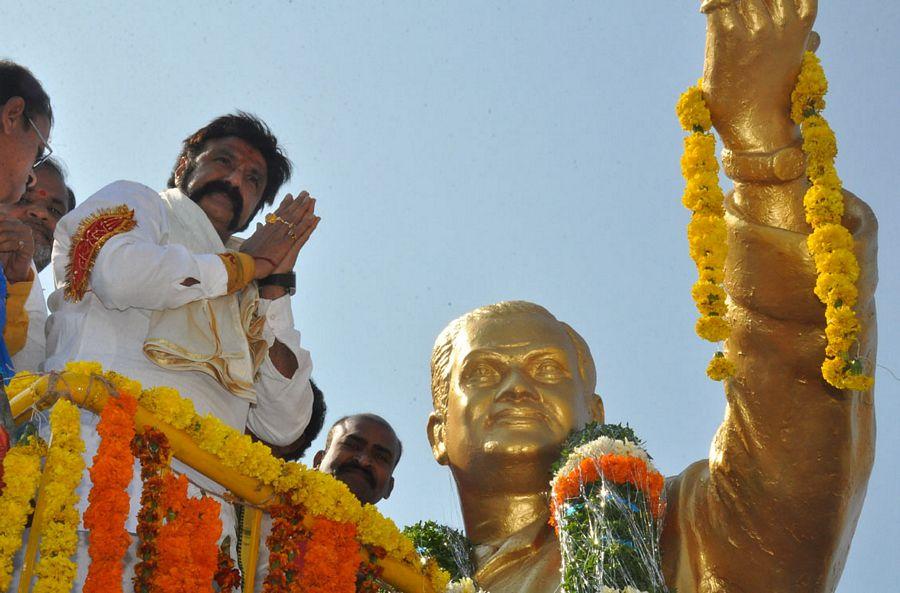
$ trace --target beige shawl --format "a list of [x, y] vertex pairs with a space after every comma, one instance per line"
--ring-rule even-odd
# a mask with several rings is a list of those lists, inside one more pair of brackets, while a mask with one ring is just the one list
[[[149, 359], [163, 368], [178, 371], [198, 371], [210, 375], [235, 396], [256, 403], [256, 393], [253, 385], [256, 374], [267, 353], [267, 345], [262, 336], [264, 318], [257, 316], [258, 292], [255, 284], [251, 284], [239, 293], [194, 301], [175, 309], [158, 310], [153, 312], [143, 350]], [[169, 232], [167, 243], [182, 245], [194, 253], [223, 253], [226, 249], [203, 210], [177, 189], [170, 189], [160, 194], [168, 213]], [[231, 239], [228, 247], [238, 248], [241, 240]]]

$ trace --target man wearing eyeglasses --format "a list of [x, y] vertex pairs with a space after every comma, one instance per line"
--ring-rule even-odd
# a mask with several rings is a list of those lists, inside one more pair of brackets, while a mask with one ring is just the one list
[[48, 140], [53, 118], [50, 100], [40, 83], [28, 69], [4, 59], [0, 64], [0, 300], [5, 301], [0, 318], [0, 326], [5, 330], [0, 345], [0, 374], [6, 380], [15, 373], [10, 355], [21, 350], [25, 346], [28, 324], [28, 317], [24, 307], [28, 295], [35, 289], [42, 294], [32, 262], [35, 247], [30, 227], [18, 220], [8, 207], [18, 201], [35, 179], [33, 169], [45, 161], [51, 153]]

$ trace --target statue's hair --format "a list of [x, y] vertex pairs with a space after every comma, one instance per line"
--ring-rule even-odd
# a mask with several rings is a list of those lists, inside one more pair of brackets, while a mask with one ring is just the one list
[[436, 339], [431, 358], [432, 397], [434, 409], [442, 414], [446, 414], [449, 398], [453, 348], [456, 339], [470, 321], [486, 319], [499, 319], [512, 315], [524, 313], [542, 315], [562, 326], [571, 340], [577, 353], [579, 373], [584, 383], [587, 396], [593, 395], [596, 384], [596, 368], [588, 346], [584, 339], [566, 323], [560, 321], [542, 306], [526, 301], [504, 301], [475, 309], [450, 322]]

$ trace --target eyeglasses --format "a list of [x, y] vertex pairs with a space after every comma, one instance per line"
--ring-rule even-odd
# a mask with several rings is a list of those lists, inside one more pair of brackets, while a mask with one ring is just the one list
[[47, 140], [42, 134], [31, 118], [26, 115], [25, 118], [34, 130], [40, 140], [41, 140], [42, 144], [40, 151], [37, 156], [32, 167], [33, 169], [38, 167], [49, 159], [53, 152], [52, 148], [49, 144]]

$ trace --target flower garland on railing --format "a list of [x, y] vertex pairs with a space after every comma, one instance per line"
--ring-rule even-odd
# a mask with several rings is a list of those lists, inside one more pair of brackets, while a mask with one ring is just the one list
[[77, 551], [79, 513], [76, 507], [78, 500], [76, 489], [81, 480], [84, 467], [83, 453], [85, 446], [80, 434], [80, 410], [68, 400], [60, 399], [54, 406], [50, 414], [51, 438], [43, 479], [43, 488], [40, 495], [43, 499], [41, 517], [35, 517], [34, 530], [40, 525], [40, 555], [35, 572], [37, 581], [33, 589], [34, 593], [61, 593], [70, 591], [77, 573], [77, 563], [71, 559]]
[[118, 395], [110, 397], [101, 414], [97, 429], [101, 440], [90, 469], [92, 487], [88, 496], [89, 505], [84, 516], [84, 526], [90, 533], [88, 551], [91, 561], [84, 587], [84, 593], [113, 593], [122, 591], [123, 558], [132, 540], [125, 528], [130, 508], [130, 501], [127, 489], [133, 475], [133, 456], [131, 452], [131, 443], [135, 434], [134, 418], [137, 406], [136, 398], [121, 390]]
[[217, 567], [213, 579], [217, 588], [217, 593], [228, 593], [240, 587], [242, 583], [240, 570], [237, 568], [230, 552], [230, 544], [231, 540], [230, 536], [226, 536], [223, 540], [219, 547], [217, 555]]
[[[381, 515], [373, 504], [362, 505], [345, 484], [325, 473], [309, 469], [299, 463], [286, 463], [273, 457], [268, 447], [233, 429], [211, 415], [201, 417], [196, 412], [191, 401], [181, 397], [175, 389], [163, 387], [142, 390], [139, 383], [112, 372], [104, 373], [100, 364], [92, 362], [74, 362], [66, 364], [66, 371], [105, 379], [120, 391], [136, 395], [140, 406], [152, 413], [161, 421], [185, 432], [203, 450], [217, 457], [224, 465], [237, 474], [255, 479], [272, 488], [281, 499], [299, 507], [308, 515], [353, 527], [356, 542], [366, 546], [369, 553], [399, 561], [411, 567], [422, 567], [436, 592], [444, 592], [451, 578], [433, 561], [422, 562], [411, 541], [402, 535], [393, 521]], [[157, 567], [164, 567], [162, 543], [157, 535]], [[19, 378], [17, 385], [20, 391], [39, 377]], [[178, 590], [170, 587], [165, 593]], [[151, 591], [157, 578], [151, 581]]]
[[[726, 229], [724, 218], [724, 196], [718, 180], [718, 164], [715, 153], [715, 138], [711, 132], [711, 119], [698, 84], [682, 94], [676, 107], [678, 118], [683, 128], [690, 133], [684, 140], [684, 152], [680, 163], [686, 186], [681, 203], [693, 213], [687, 229], [690, 253], [698, 272], [698, 279], [692, 288], [691, 294], [700, 315], [695, 326], [696, 334], [709, 342], [721, 342], [728, 338], [731, 330], [726, 318], [727, 312], [726, 294], [723, 287], [725, 258], [727, 254]], [[710, 378], [720, 381], [734, 374], [734, 367], [721, 350], [715, 353], [708, 366], [707, 373]]]
[[[138, 402], [165, 422], [192, 435], [202, 449], [218, 457], [227, 467], [240, 474], [257, 479], [270, 486], [293, 503], [301, 506], [311, 515], [354, 525], [360, 543], [384, 549], [387, 555], [415, 566], [419, 564], [419, 557], [410, 541], [402, 535], [394, 523], [380, 514], [375, 506], [370, 504], [362, 505], [344, 483], [325, 473], [309, 469], [298, 463], [286, 463], [273, 457], [268, 447], [233, 429], [211, 415], [202, 417], [197, 415], [191, 402], [181, 397], [176, 390], [164, 386], [142, 391]], [[436, 591], [444, 591], [450, 577], [432, 562], [428, 565], [430, 577]]]
[[135, 435], [132, 444], [132, 454], [140, 461], [142, 482], [141, 507], [138, 515], [137, 534], [139, 539], [138, 556], [140, 560], [136, 566], [133, 580], [135, 593], [152, 593], [152, 577], [158, 564], [158, 553], [156, 542], [162, 518], [162, 493], [164, 485], [164, 473], [168, 470], [171, 457], [171, 451], [168, 440], [164, 433], [154, 428], [149, 428], [141, 435]]
[[162, 502], [162, 508], [166, 509], [165, 521], [158, 531], [157, 542], [158, 558], [156, 570], [153, 576], [151, 589], [164, 593], [212, 593], [213, 578], [217, 568], [218, 548], [216, 544], [222, 532], [222, 523], [219, 516], [220, 504], [210, 497], [192, 498], [187, 497], [188, 480], [183, 474], [177, 477], [170, 473], [165, 475]]
[[661, 569], [659, 539], [661, 528], [660, 519], [665, 507], [663, 496], [664, 478], [656, 469], [640, 442], [628, 426], [591, 424], [567, 438], [559, 461], [555, 464], [551, 483], [550, 522], [559, 538], [562, 561], [561, 590], [566, 593], [594, 593], [601, 585], [624, 591], [631, 587], [642, 592], [663, 593], [667, 591]]
[[302, 567], [299, 576], [299, 587], [301, 591], [313, 591], [323, 593], [356, 593], [356, 588], [358, 571], [361, 561], [359, 552], [360, 546], [356, 538], [356, 527], [351, 523], [334, 521], [317, 516], [313, 522], [305, 549], [301, 559]]
[[265, 579], [262, 593], [302, 593], [297, 576], [300, 567], [294, 560], [302, 557], [307, 541], [308, 535], [303, 525], [304, 510], [291, 505], [276, 504], [269, 508], [272, 519], [272, 530], [266, 542], [268, 548], [270, 552], [269, 561], [269, 571]]
[[21, 439], [15, 446], [11, 448], [3, 460], [3, 466], [6, 485], [0, 497], [0, 591], [6, 591], [10, 584], [13, 566], [13, 557], [22, 544], [22, 537], [28, 517], [32, 510], [32, 502], [41, 479], [41, 459], [47, 452], [46, 444], [34, 434]]
[[814, 258], [817, 271], [815, 294], [826, 306], [826, 357], [822, 365], [823, 378], [835, 388], [865, 391], [871, 389], [874, 382], [872, 377], [865, 374], [862, 359], [850, 355], [850, 349], [856, 344], [860, 326], [853, 307], [857, 303], [858, 293], [856, 285], [860, 270], [853, 248], [854, 242], [851, 234], [841, 223], [844, 212], [844, 199], [841, 182], [834, 165], [837, 149], [835, 134], [820, 113], [825, 107], [824, 95], [827, 91], [827, 80], [818, 58], [811, 52], [805, 52], [797, 84], [792, 94], [791, 118], [800, 126], [803, 139], [803, 149], [807, 156], [807, 176], [811, 184], [804, 197], [806, 220], [814, 229], [808, 240], [808, 248]]
[[[820, 113], [824, 109], [827, 80], [818, 58], [810, 51], [804, 54], [798, 79], [791, 96], [791, 119], [802, 128], [803, 150], [808, 159], [806, 173], [811, 185], [803, 196], [806, 220], [814, 230], [807, 240], [809, 252], [814, 257], [817, 273], [815, 294], [826, 306], [825, 314], [827, 342], [822, 370], [822, 377], [835, 388], [865, 391], [872, 388], [875, 379], [865, 373], [863, 360], [849, 352], [857, 344], [860, 325], [853, 307], [858, 299], [857, 281], [860, 273], [852, 235], [842, 224], [844, 201], [841, 182], [834, 164], [837, 148], [834, 132]], [[697, 324], [698, 335], [713, 342], [727, 339], [730, 330], [726, 321], [727, 306], [722, 288], [724, 259], [727, 251], [725, 225], [722, 216], [722, 192], [718, 185], [718, 164], [715, 158], [715, 140], [710, 132], [711, 120], [699, 84], [688, 89], [680, 98], [676, 110], [682, 127], [691, 133], [685, 140], [682, 171], [687, 182], [683, 203], [694, 212], [688, 231], [691, 254], [700, 272], [700, 280], [692, 288], [692, 295], [702, 316]], [[734, 374], [734, 366], [721, 351], [716, 353], [707, 370], [710, 377], [719, 381]]]

